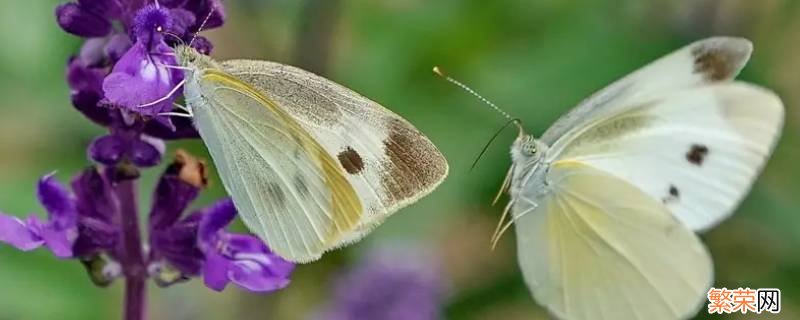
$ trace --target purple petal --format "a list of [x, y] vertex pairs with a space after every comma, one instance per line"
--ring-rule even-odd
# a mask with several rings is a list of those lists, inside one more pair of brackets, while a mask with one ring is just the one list
[[413, 247], [385, 247], [366, 255], [363, 263], [337, 278], [335, 290], [327, 295], [331, 297], [328, 308], [317, 319], [378, 319], [395, 320], [408, 319], [431, 320], [441, 318], [441, 303], [444, 297], [445, 287], [439, 264], [432, 253]]
[[295, 266], [293, 263], [285, 260], [272, 252], [259, 238], [250, 235], [234, 234], [227, 234], [226, 237], [228, 241], [228, 249], [233, 255], [234, 259], [239, 260], [253, 260], [264, 266], [271, 276], [281, 278], [288, 278]]
[[151, 121], [146, 124], [144, 132], [148, 135], [162, 139], [167, 140], [190, 139], [199, 138], [199, 134], [195, 128], [191, 119], [181, 117], [172, 119], [174, 126], [174, 130], [171, 130], [160, 123]]
[[[212, 285], [222, 283], [219, 279], [222, 267], [228, 268], [226, 273], [227, 279], [248, 290], [256, 292], [268, 292], [286, 287], [290, 282], [289, 278], [294, 268], [293, 264], [284, 260], [271, 252], [258, 238], [247, 235], [228, 234], [220, 231], [219, 242], [215, 244], [206, 251], [206, 264], [211, 266], [211, 270], [207, 269], [207, 277], [216, 280]], [[220, 258], [224, 258], [229, 263], [223, 263]]]
[[94, 13], [100, 16], [111, 18], [116, 18], [120, 16], [122, 9], [121, 3], [117, 0], [78, 0], [79, 5], [86, 10]]
[[57, 7], [55, 12], [58, 24], [66, 31], [75, 35], [83, 37], [102, 37], [108, 34], [111, 30], [111, 26], [110, 22], [101, 16], [87, 10], [80, 5], [75, 3], [65, 3]]
[[164, 229], [174, 224], [180, 217], [183, 212], [188, 206], [199, 194], [199, 188], [183, 181], [177, 175], [165, 174], [160, 180], [153, 196], [153, 203], [150, 215], [151, 229]]
[[[219, 0], [202, 0], [200, 1], [191, 1], [186, 4], [186, 9], [193, 12], [197, 18], [195, 25], [191, 28], [191, 32], [195, 32], [212, 29], [223, 25], [225, 18], [224, 8]], [[199, 30], [200, 26], [204, 21], [205, 19], [205, 23], [202, 27], [203, 30]]]
[[78, 236], [73, 246], [74, 256], [83, 257], [88, 257], [106, 251], [112, 251], [116, 248], [120, 236], [118, 228], [109, 224], [105, 221], [89, 217], [82, 217], [78, 226]]
[[126, 142], [122, 137], [112, 134], [111, 135], [107, 135], [96, 138], [89, 146], [88, 151], [89, 158], [99, 163], [106, 165], [114, 165], [120, 162], [126, 153]]
[[108, 114], [109, 110], [99, 107], [98, 104], [103, 97], [100, 93], [89, 91], [76, 91], [71, 96], [71, 101], [74, 107], [90, 120], [99, 125], [107, 127], [110, 122], [110, 118]]
[[84, 42], [84, 43], [81, 47], [78, 57], [83, 65], [90, 67], [96, 67], [101, 66], [105, 59], [103, 48], [106, 44], [108, 42], [108, 38], [90, 38]]
[[211, 245], [211, 242], [217, 237], [217, 233], [225, 228], [235, 217], [237, 212], [232, 200], [228, 198], [217, 202], [213, 205], [205, 210], [200, 225], [198, 233], [198, 238], [201, 244], [201, 248], [207, 245]]
[[278, 277], [272, 276], [270, 271], [264, 266], [248, 260], [242, 261], [236, 260], [235, 267], [230, 273], [230, 280], [239, 286], [254, 292], [268, 292], [278, 290], [286, 287], [290, 282], [289, 278], [285, 277]]
[[74, 243], [78, 236], [78, 232], [76, 227], [66, 229], [56, 228], [51, 225], [45, 225], [40, 235], [49, 249], [59, 258], [69, 258], [73, 257], [73, 253], [72, 248]]
[[116, 219], [118, 212], [118, 204], [110, 185], [93, 166], [84, 170], [72, 179], [71, 186], [77, 200], [76, 208], [81, 217], [88, 217], [100, 220], [110, 224]]
[[44, 242], [40, 237], [29, 229], [23, 221], [16, 217], [3, 214], [0, 214], [0, 242], [3, 242], [13, 246], [22, 251], [29, 251], [40, 247]]
[[[72, 58], [67, 66], [67, 82], [73, 93], [77, 91], [85, 91], [102, 92], [102, 82], [105, 75], [102, 69], [91, 68], [84, 64], [83, 58], [79, 59]], [[88, 57], [89, 61], [90, 60], [95, 58]], [[91, 51], [91, 49], [87, 49], [87, 51]], [[92, 40], [86, 42], [90, 43]]]
[[178, 223], [168, 228], [162, 229], [151, 229], [150, 236], [150, 245], [152, 249], [152, 255], [151, 260], [158, 260], [163, 257], [170, 265], [185, 275], [196, 275], [200, 273], [204, 257], [197, 245], [197, 232], [200, 215], [191, 215]]
[[202, 36], [197, 36], [192, 43], [192, 47], [196, 49], [199, 52], [205, 55], [209, 55], [213, 49], [213, 44], [206, 38]]
[[160, 162], [162, 154], [160, 150], [150, 143], [145, 141], [139, 140], [133, 140], [132, 145], [130, 152], [131, 161], [136, 165], [143, 168], [155, 166]]
[[271, 291], [283, 288], [289, 284], [289, 278], [294, 268], [294, 264], [283, 259], [271, 252], [261, 240], [256, 237], [247, 235], [228, 234], [228, 250], [234, 252], [233, 257], [236, 268], [232, 269], [231, 279], [234, 283], [252, 291], [264, 292], [265, 291]]
[[[172, 27], [170, 31], [181, 37], [186, 36], [190, 33], [189, 28], [195, 24], [196, 18], [194, 14], [190, 11], [180, 8], [170, 9], [170, 16], [172, 17], [173, 21]], [[171, 40], [178, 40], [176, 39], [168, 39]]]
[[137, 42], [123, 56], [114, 67], [111, 74], [106, 77], [103, 83], [103, 90], [107, 99], [112, 103], [122, 106], [133, 112], [151, 116], [171, 110], [173, 101], [180, 92], [176, 92], [167, 99], [163, 99], [168, 93], [174, 89], [182, 76], [178, 73], [165, 67], [164, 65], [175, 65], [175, 57], [163, 54], [172, 51], [162, 42], [150, 51], [141, 42]]
[[170, 8], [176, 8], [182, 6], [186, 3], [187, 0], [160, 0], [159, 3], [163, 6]]
[[81, 60], [73, 58], [68, 64], [66, 73], [67, 77], [67, 81], [71, 89], [71, 98], [74, 106], [89, 119], [101, 125], [105, 126], [109, 124], [111, 120], [109, 114], [109, 110], [98, 106], [98, 102], [102, 99], [102, 83], [105, 73], [100, 69], [89, 68], [85, 66]]
[[37, 194], [40, 202], [49, 214], [49, 222], [57, 230], [61, 230], [75, 226], [77, 217], [76, 202], [72, 197], [64, 186], [55, 180], [52, 174], [44, 177], [39, 181]]
[[108, 40], [103, 49], [103, 52], [106, 57], [112, 61], [118, 61], [132, 45], [130, 37], [124, 34], [115, 34]]
[[233, 264], [223, 256], [209, 251], [206, 255], [205, 262], [203, 268], [203, 276], [205, 285], [211, 289], [217, 291], [222, 291], [230, 280], [228, 277], [229, 271]]

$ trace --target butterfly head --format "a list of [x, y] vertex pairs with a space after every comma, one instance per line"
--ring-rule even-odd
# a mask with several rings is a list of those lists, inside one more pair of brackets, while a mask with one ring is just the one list
[[522, 129], [520, 124], [520, 132], [517, 138], [511, 146], [511, 156], [515, 164], [523, 164], [523, 166], [538, 163], [542, 159], [548, 148], [546, 144], [534, 138], [533, 135], [527, 133]]
[[217, 64], [209, 57], [199, 52], [195, 49], [187, 45], [178, 45], [174, 50], [179, 63], [183, 67], [202, 70], [202, 69], [217, 68]]

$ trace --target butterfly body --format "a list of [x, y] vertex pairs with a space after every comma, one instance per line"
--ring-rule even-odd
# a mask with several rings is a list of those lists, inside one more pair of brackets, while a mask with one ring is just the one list
[[195, 125], [207, 146], [225, 187], [233, 199], [246, 225], [265, 240], [276, 253], [291, 261], [306, 262], [316, 260], [325, 252], [359, 240], [394, 212], [431, 192], [446, 176], [448, 167], [444, 158], [432, 143], [407, 121], [376, 103], [331, 81], [294, 67], [271, 62], [250, 60], [232, 60], [218, 63], [188, 47], [178, 47], [176, 51], [180, 61], [187, 69], [185, 91], [186, 101], [194, 116]]
[[709, 229], [729, 216], [748, 192], [779, 137], [783, 122], [783, 107], [779, 97], [766, 89], [732, 80], [749, 58], [753, 46], [745, 39], [720, 37], [698, 41], [635, 72], [589, 98], [560, 119], [537, 140], [522, 131], [511, 147], [512, 165], [508, 187], [510, 198], [509, 208], [516, 230], [519, 264], [526, 282], [535, 299], [559, 319], [682, 319], [692, 317], [700, 308], [713, 281], [713, 265], [710, 254], [695, 233]]

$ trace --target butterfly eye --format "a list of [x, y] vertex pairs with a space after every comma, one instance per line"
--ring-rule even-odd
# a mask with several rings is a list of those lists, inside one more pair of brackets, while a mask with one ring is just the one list
[[537, 148], [533, 140], [531, 139], [532, 140], [528, 140], [523, 143], [522, 148], [522, 149], [525, 154], [529, 156], [533, 156], [537, 152]]

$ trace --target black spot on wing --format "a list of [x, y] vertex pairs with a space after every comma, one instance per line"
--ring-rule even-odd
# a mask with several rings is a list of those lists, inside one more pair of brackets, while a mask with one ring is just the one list
[[364, 163], [362, 158], [355, 150], [350, 147], [346, 147], [344, 151], [340, 152], [338, 155], [338, 159], [343, 168], [350, 174], [356, 174], [362, 171], [364, 167]]
[[686, 158], [689, 162], [698, 166], [701, 166], [709, 153], [709, 148], [703, 145], [697, 144], [693, 144], [690, 149], [686, 154]]
[[668, 193], [664, 198], [663, 196], [662, 201], [664, 204], [668, 204], [679, 200], [680, 196], [680, 194], [679, 190], [675, 185], [671, 184], [670, 184], [668, 189]]
[[669, 192], [670, 195], [677, 198], [678, 196], [679, 198], [679, 190], [674, 185], [670, 185]]

